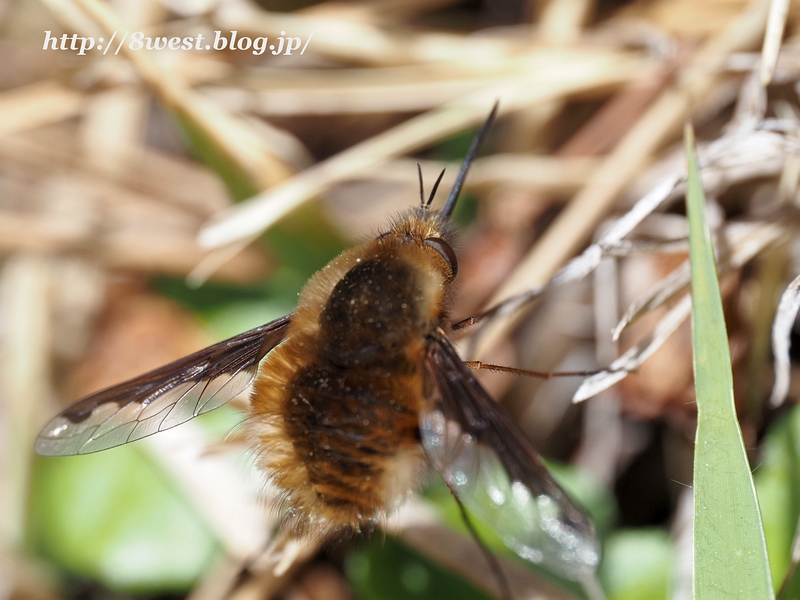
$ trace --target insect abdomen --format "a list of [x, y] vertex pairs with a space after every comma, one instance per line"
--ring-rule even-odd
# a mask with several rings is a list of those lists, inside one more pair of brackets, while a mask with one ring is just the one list
[[381, 368], [359, 368], [343, 369], [327, 363], [316, 363], [302, 369], [292, 383], [284, 412], [287, 432], [292, 440], [295, 451], [304, 461], [309, 481], [320, 504], [362, 527], [379, 518], [393, 495], [387, 488], [386, 480], [398, 455], [416, 450], [418, 437], [418, 394], [414, 375], [398, 376]]

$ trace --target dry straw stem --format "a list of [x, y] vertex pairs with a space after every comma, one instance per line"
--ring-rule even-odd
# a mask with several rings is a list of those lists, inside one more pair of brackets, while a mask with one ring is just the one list
[[[176, 75], [156, 66], [144, 50], [133, 51], [124, 43], [121, 51], [135, 67], [142, 78], [162, 100], [167, 106], [186, 118], [195, 126], [201, 129], [209, 140], [224, 154], [234, 160], [255, 187], [265, 189], [289, 177], [293, 171], [291, 167], [275, 156], [259, 137], [239, 118], [227, 112], [188, 88]], [[96, 0], [74, 0], [75, 4], [99, 24], [109, 37], [115, 33], [121, 36], [127, 29], [111, 9]], [[71, 5], [70, 0], [44, 0], [57, 16], [61, 14], [67, 5]]]
[[[703, 152], [703, 166], [702, 177], [704, 188], [710, 196], [717, 196], [733, 185], [758, 177], [776, 177], [784, 172], [787, 159], [800, 152], [800, 142], [794, 132], [787, 134], [767, 130], [747, 131], [735, 131], [707, 146]], [[614, 339], [618, 338], [622, 330], [640, 316], [669, 300], [689, 284], [689, 266], [687, 261], [651, 289], [646, 295], [632, 303], [614, 330]], [[753, 228], [752, 223], [729, 226], [730, 243], [740, 246], [750, 242], [738, 231], [746, 232]], [[675, 199], [685, 192], [685, 181], [660, 202], [649, 206], [649, 210], [655, 210], [657, 206]], [[605, 240], [601, 244], [606, 251], [609, 241]], [[721, 255], [720, 260], [723, 267], [725, 258]], [[623, 219], [628, 219], [629, 212]]]
[[79, 129], [83, 152], [88, 162], [102, 171], [113, 173], [127, 171], [131, 166], [130, 161], [135, 155], [133, 151], [140, 146], [140, 139], [144, 130], [149, 106], [149, 94], [139, 86], [120, 86], [94, 94], [89, 97]]
[[226, 597], [227, 600], [260, 600], [266, 598], [272, 598], [290, 582], [294, 579], [298, 571], [324, 547], [324, 539], [300, 539], [293, 537], [290, 532], [283, 532], [278, 535], [264, 554], [256, 563], [245, 565], [253, 576], [243, 581], [237, 577], [236, 586]]
[[[561, 49], [578, 46], [583, 26], [596, 6], [592, 0], [553, 0], [544, 4], [539, 17], [537, 27], [525, 33], [547, 44]], [[510, 134], [507, 143], [509, 148], [527, 150], [536, 147], [543, 138], [547, 125], [564, 110], [567, 98], [559, 98], [529, 106], [515, 114], [509, 121]], [[531, 4], [530, 10], [531, 16], [535, 18], [536, 11]]]
[[[652, 159], [653, 154], [667, 141], [676, 135], [691, 112], [693, 105], [724, 79], [720, 72], [729, 53], [750, 48], [757, 44], [763, 31], [769, 6], [768, 0], [757, 0], [749, 5], [746, 11], [721, 33], [710, 40], [695, 56], [688, 67], [679, 74], [677, 85], [664, 91], [608, 156], [592, 178], [560, 215], [487, 305], [492, 306], [518, 295], [526, 290], [543, 286], [563, 263], [584, 244], [598, 224], [612, 208], [619, 195]], [[512, 319], [489, 322], [482, 331], [476, 347], [476, 357], [487, 356], [500, 340], [506, 337], [519, 321], [519, 315]]]
[[680, 179], [679, 175], [671, 175], [663, 179], [644, 197], [637, 202], [632, 209], [611, 225], [601, 238], [584, 250], [582, 254], [571, 260], [563, 267], [544, 285], [529, 289], [493, 307], [486, 316], [495, 317], [507, 317], [515, 314], [521, 306], [525, 306], [550, 289], [572, 282], [579, 281], [591, 273], [605, 257], [614, 255], [620, 250], [623, 239], [669, 197]]
[[[273, 69], [237, 79], [237, 87], [206, 87], [207, 93], [232, 110], [246, 110], [265, 116], [353, 114], [421, 111], [432, 108], [474, 92], [494, 83], [501, 83], [520, 70], [521, 59], [507, 58], [492, 66], [465, 68], [461, 65], [415, 65], [384, 68], [350, 69], [288, 71], [284, 69]], [[542, 60], [540, 69], [547, 64]]]
[[[144, 148], [132, 148], [127, 156], [128, 169], [109, 172], [100, 168], [84, 155], [71, 150], [78, 142], [73, 128], [52, 126], [23, 134], [7, 135], [0, 146], [0, 159], [6, 167], [0, 171], [7, 193], [0, 203], [0, 251], [10, 253], [22, 251], [55, 254], [66, 252], [91, 253], [92, 260], [107, 267], [184, 276], [203, 258], [205, 252], [196, 244], [196, 234], [201, 222], [214, 212], [228, 205], [225, 191], [214, 176], [205, 169]], [[254, 248], [239, 255], [218, 272], [217, 279], [251, 281], [264, 275], [268, 267], [266, 259]], [[70, 219], [64, 219], [64, 210], [69, 210]]]
[[547, 43], [560, 44], [574, 43], [578, 40], [583, 26], [589, 19], [595, 4], [592, 0], [553, 0], [545, 4], [539, 17], [538, 24], [542, 40]]
[[769, 13], [762, 51], [762, 57], [760, 73], [760, 82], [762, 86], [766, 87], [772, 80], [779, 54], [784, 30], [789, 8], [790, 0], [772, 0]]
[[74, 151], [80, 143], [75, 128], [68, 126], [53, 126], [21, 135], [7, 135], [0, 145], [0, 158], [3, 164], [16, 166], [20, 171], [30, 171], [37, 180], [57, 174], [93, 185], [112, 185], [127, 189], [122, 199], [134, 194], [140, 194], [143, 202], [149, 199], [151, 205], [163, 205], [162, 211], [179, 209], [195, 215], [195, 219], [204, 219], [230, 204], [225, 188], [214, 174], [208, 169], [195, 163], [143, 146], [128, 147], [125, 151], [127, 169], [110, 171], [100, 167], [84, 153]]
[[[783, 171], [786, 157], [795, 155], [800, 150], [795, 131], [784, 131], [782, 123], [768, 122], [759, 124], [761, 130], [751, 130], [752, 119], [745, 119], [742, 126], [705, 148], [703, 177], [704, 185], [715, 194], [721, 193], [731, 185], [754, 178], [776, 176]], [[553, 287], [582, 279], [596, 268], [605, 256], [624, 256], [639, 250], [637, 244], [624, 240], [661, 206], [683, 193], [685, 177], [676, 172], [664, 178], [656, 185], [624, 215], [614, 222], [598, 240], [556, 273], [546, 285], [529, 290], [503, 304], [495, 316], [511, 314], [519, 306], [528, 302]], [[725, 271], [739, 268], [786, 233], [782, 224], [755, 222], [728, 225], [723, 232], [725, 245], [731, 255], [723, 266]], [[614, 370], [636, 367], [659, 347], [689, 313], [688, 309], [666, 315], [651, 337], [617, 361], [609, 370], [591, 379], [576, 395], [576, 400], [586, 399], [624, 377], [626, 373]], [[687, 284], [687, 270], [679, 268], [663, 280], [652, 292], [633, 304], [617, 328], [617, 333], [635, 316], [659, 306], [679, 293]]]
[[[568, 52], [578, 53], [573, 60], [580, 60], [581, 47], [565, 48], [532, 47], [526, 39], [487, 40], [502, 52], [485, 53], [480, 48], [487, 38], [449, 34], [416, 34], [422, 39], [446, 40], [457, 48], [442, 54], [434, 54], [436, 61], [416, 60], [417, 42], [404, 36], [402, 44], [413, 51], [405, 56], [400, 66], [372, 67], [365, 76], [365, 69], [311, 70], [291, 71], [273, 68], [266, 73], [255, 74], [244, 83], [244, 87], [219, 89], [210, 93], [224, 100], [229, 107], [250, 110], [263, 115], [322, 114], [406, 112], [426, 110], [463, 96], [512, 75], [523, 66], [526, 71], [534, 61], [545, 66], [553, 59], [557, 62], [568, 58]], [[550, 2], [538, 26], [542, 39], [550, 43], [574, 42], [591, 3], [584, 0]], [[221, 23], [233, 29], [242, 28], [258, 35], [276, 33], [274, 20], [283, 20], [287, 15], [274, 15], [246, 8], [221, 9]], [[363, 17], [356, 27], [367, 27], [376, 38], [393, 40], [388, 45], [395, 44], [394, 36], [371, 25], [365, 25]], [[363, 40], [337, 35], [334, 36], [337, 48], [354, 43], [359, 56]], [[325, 53], [327, 46], [320, 39], [321, 34], [314, 29], [314, 51]], [[336, 23], [349, 19], [350, 12], [330, 9]], [[315, 18], [297, 11], [290, 18], [316, 22]], [[393, 64], [395, 60], [382, 61], [380, 53], [370, 54], [368, 59]], [[235, 15], [242, 10], [253, 16], [247, 19]], [[367, 7], [358, 8], [359, 15], [370, 12]], [[543, 81], [548, 78], [545, 72], [536, 77]], [[258, 28], [262, 18], [266, 27]], [[337, 27], [328, 23], [325, 27]]]
[[[212, 278], [218, 278], [220, 273], [229, 271], [232, 265], [238, 265], [241, 261], [242, 254], [252, 254], [252, 250], [247, 247], [256, 240], [258, 236], [252, 236], [206, 253], [196, 261], [194, 265], [186, 275], [187, 285], [193, 288], [198, 288]], [[197, 236], [195, 235], [194, 240], [197, 244]]]
[[413, 118], [312, 167], [273, 189], [253, 197], [217, 217], [200, 233], [200, 244], [206, 247], [221, 246], [253, 235], [272, 225], [284, 215], [337, 182], [374, 168], [388, 159], [428, 145], [485, 119], [489, 107], [499, 98], [502, 113], [516, 109], [594, 89], [617, 85], [638, 76], [647, 65], [641, 58], [616, 54], [596, 53], [592, 55], [585, 54], [584, 61], [566, 60], [562, 63], [549, 63], [549, 78], [539, 80], [541, 72], [537, 69], [515, 75], [507, 80]]
[[[556, 157], [509, 153], [497, 154], [478, 159], [474, 162], [464, 186], [464, 191], [487, 189], [508, 185], [517, 188], [532, 188], [547, 194], [562, 195], [574, 192], [589, 179], [597, 167], [598, 159], [587, 157]], [[398, 159], [385, 164], [379, 169], [359, 175], [357, 179], [413, 184], [417, 184], [415, 164], [419, 163], [424, 173], [438, 173], [446, 169], [441, 185], [442, 189], [450, 188], [454, 184], [460, 164], [426, 160], [415, 161], [407, 159]]]
[[241, 579], [243, 571], [247, 568], [247, 563], [239, 559], [233, 559], [227, 556], [222, 558], [208, 570], [202, 580], [197, 583], [186, 596], [186, 600], [218, 600], [228, 598], [231, 591]]
[[[786, 234], [780, 226], [772, 224], [743, 223], [728, 225], [725, 229], [726, 242], [736, 248], [732, 257], [719, 256], [721, 274], [727, 273], [732, 269], [744, 266], [743, 260], [748, 260], [779, 240], [781, 234]], [[643, 296], [632, 303], [613, 330], [613, 339], [618, 339], [624, 329], [639, 318], [644, 315], [668, 302], [687, 289], [690, 282], [690, 272], [688, 259], [656, 284]]]
[[642, 297], [632, 303], [618, 323], [614, 326], [612, 336], [614, 340], [618, 340], [623, 330], [640, 317], [661, 306], [686, 290], [690, 280], [690, 274], [689, 261], [687, 260], [656, 284]]
[[0, 136], [18, 132], [65, 120], [77, 116], [81, 113], [85, 99], [83, 94], [70, 89], [55, 81], [45, 80], [39, 82], [0, 93]]
[[0, 272], [0, 313], [2, 317], [3, 333], [0, 343], [0, 410], [4, 416], [6, 435], [2, 441], [2, 454], [8, 458], [1, 462], [3, 469], [0, 475], [3, 485], [0, 489], [0, 534], [6, 547], [24, 548], [29, 480], [33, 458], [33, 443], [41, 416], [39, 412], [50, 401], [50, 355], [52, 343], [50, 293], [52, 270], [48, 258], [32, 255], [18, 254], [6, 259]]
[[[613, 486], [621, 462], [620, 458], [628, 445], [628, 440], [624, 431], [620, 396], [613, 390], [599, 396], [585, 407], [583, 431], [583, 440], [575, 456], [575, 466], [591, 473], [609, 489]], [[619, 294], [618, 285], [620, 268], [616, 260], [605, 260], [600, 263], [594, 272], [592, 285], [595, 291], [593, 299], [594, 327], [594, 334], [596, 341], [596, 356], [598, 364], [608, 364], [619, 355], [619, 344], [612, 340], [609, 334], [619, 314]]]
[[672, 79], [678, 62], [678, 56], [670, 59], [647, 76], [635, 80], [629, 83], [598, 110], [593, 117], [560, 147], [557, 153], [559, 157], [595, 156], [607, 153], [627, 132], [631, 123], [644, 113], [657, 96]]
[[[85, 228], [65, 223], [54, 214], [27, 215], [16, 212], [0, 210], [0, 253], [28, 252], [54, 254], [69, 252], [89, 252], [97, 262], [107, 268], [138, 271], [154, 274], [186, 276], [206, 254], [196, 246], [194, 231], [183, 231], [161, 228], [159, 232], [153, 232], [151, 226], [141, 226], [135, 229], [112, 231], [100, 235], [88, 224]], [[238, 256], [215, 274], [218, 280], [237, 282], [248, 282], [261, 278], [267, 269], [266, 261], [258, 254], [248, 252]]]
[[[627, 351], [604, 370], [587, 378], [573, 396], [573, 401], [578, 402], [588, 399], [618, 382], [634, 371], [666, 341], [691, 314], [691, 295], [685, 295], [656, 325], [651, 334], [638, 344]], [[729, 262], [723, 272], [739, 269], [766, 248], [779, 241], [786, 233], [782, 226], [769, 223], [728, 227], [732, 251]]]
[[772, 346], [774, 361], [775, 380], [770, 400], [771, 406], [776, 407], [783, 403], [788, 393], [791, 376], [791, 358], [790, 354], [791, 338], [791, 333], [797, 313], [800, 308], [800, 276], [797, 276], [789, 285], [782, 295], [777, 309], [773, 326]]
[[227, 3], [221, 5], [214, 16], [215, 25], [221, 28], [259, 36], [280, 36], [282, 31], [298, 37], [305, 43], [310, 38], [309, 46], [316, 53], [340, 60], [378, 66], [451, 62], [464, 65], [471, 63], [497, 60], [514, 55], [527, 45], [513, 40], [443, 33], [421, 33], [413, 31], [389, 32], [374, 24], [374, 12], [368, 5], [346, 8], [342, 5], [323, 4], [318, 7], [287, 13], [273, 13], [256, 9], [244, 3]]
[[[25, 214], [14, 211], [0, 210], [0, 253], [29, 252], [55, 254], [70, 252], [89, 252], [96, 261], [107, 268], [140, 271], [152, 274], [187, 276], [206, 253], [196, 246], [195, 230], [161, 226], [155, 232], [153, 226], [158, 220], [146, 218], [146, 211], [138, 211], [145, 219], [145, 224], [134, 218], [130, 226], [97, 234], [91, 213], [84, 222], [67, 223], [56, 214]], [[263, 256], [255, 252], [244, 252], [229, 262], [215, 275], [218, 280], [245, 283], [261, 278], [267, 270], [267, 264]], [[81, 189], [74, 187], [71, 193], [82, 194]]]

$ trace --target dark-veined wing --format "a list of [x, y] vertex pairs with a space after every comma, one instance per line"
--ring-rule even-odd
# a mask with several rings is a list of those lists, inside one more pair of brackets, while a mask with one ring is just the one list
[[505, 543], [520, 556], [534, 563], [542, 564], [572, 580], [583, 580], [594, 572], [599, 562], [600, 548], [593, 523], [569, 498], [548, 473], [537, 452], [503, 408], [492, 399], [461, 360], [443, 332], [428, 341], [425, 363], [431, 388], [430, 404], [420, 419], [422, 442], [429, 459], [461, 501], [500, 535]]
[[260, 360], [284, 339], [291, 317], [286, 316], [221, 342], [133, 379], [83, 398], [49, 421], [40, 432], [35, 443], [36, 453], [43, 455], [71, 455], [91, 453], [127, 443], [175, 426], [224, 404], [244, 390], [255, 377]]

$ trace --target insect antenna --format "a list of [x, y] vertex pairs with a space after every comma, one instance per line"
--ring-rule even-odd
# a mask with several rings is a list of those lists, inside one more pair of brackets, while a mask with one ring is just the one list
[[[425, 202], [424, 193], [424, 188], [423, 177], [421, 167], [419, 162], [417, 162], [419, 182], [420, 202], [420, 208], [424, 208], [427, 206]], [[430, 204], [430, 201], [427, 203]]]
[[437, 191], [439, 185], [445, 173], [446, 169], [443, 169], [436, 181], [433, 187], [429, 197], [427, 201], [426, 207], [430, 206], [434, 198]]
[[496, 116], [499, 105], [499, 101], [494, 104], [492, 111], [473, 140], [460, 170], [453, 188], [441, 212], [445, 217], [450, 217], [457, 201], [467, 173], [478, 151], [490, 129]]
[[503, 600], [513, 600], [513, 596], [511, 588], [507, 578], [501, 567], [497, 557], [488, 549], [479, 536], [463, 504], [451, 486], [449, 482], [445, 482], [458, 506], [463, 521], [468, 530], [484, 556], [496, 580], [499, 587], [500, 595]]

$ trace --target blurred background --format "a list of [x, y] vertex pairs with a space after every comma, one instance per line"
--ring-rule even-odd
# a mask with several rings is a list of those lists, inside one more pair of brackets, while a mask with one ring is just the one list
[[[484, 558], [465, 535], [449, 493], [437, 481], [393, 519], [385, 534], [330, 547], [311, 544], [276, 566], [260, 558], [270, 539], [273, 513], [238, 434], [247, 395], [215, 412], [147, 440], [90, 456], [47, 459], [32, 455], [33, 439], [46, 419], [77, 398], [290, 312], [306, 279], [342, 250], [375, 234], [387, 218], [418, 202], [417, 161], [429, 187], [447, 165], [442, 189], [449, 189], [472, 136], [498, 98], [501, 113], [471, 173], [455, 218], [461, 229], [456, 321], [512, 298], [518, 299], [459, 338], [463, 357], [548, 372], [598, 369], [614, 363], [636, 373], [603, 372], [584, 383], [579, 377], [540, 380], [481, 372], [482, 379], [549, 460], [563, 485], [593, 514], [604, 541], [601, 582], [610, 598], [687, 598], [691, 595], [691, 465], [695, 415], [690, 342], [681, 130], [690, 120], [697, 130], [734, 363], [737, 404], [758, 487], [776, 586], [792, 586], [791, 546], [800, 508], [800, 417], [795, 376], [784, 405], [772, 406], [771, 326], [780, 294], [800, 269], [796, 229], [800, 169], [798, 5], [764, 0], [619, 0], [302, 2], [229, 0], [1, 0], [0, 13], [0, 600], [171, 598], [310, 600], [491, 597], [497, 588]], [[495, 548], [518, 598], [583, 598], [584, 592]], [[766, 36], [769, 7], [777, 14]]]

